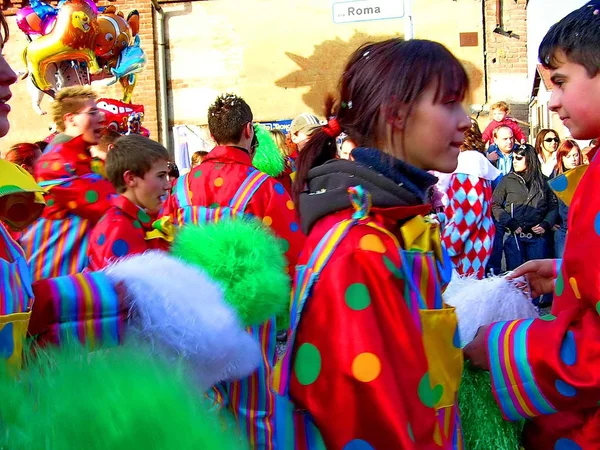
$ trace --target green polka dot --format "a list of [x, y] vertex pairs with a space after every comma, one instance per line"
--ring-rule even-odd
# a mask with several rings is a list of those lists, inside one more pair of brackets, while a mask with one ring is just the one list
[[149, 223], [151, 220], [150, 216], [144, 211], [140, 209], [137, 214], [138, 220], [139, 220], [143, 223]]
[[85, 198], [88, 203], [94, 203], [98, 200], [99, 196], [97, 192], [92, 190], [85, 192]]
[[599, 315], [600, 315], [600, 301], [596, 303], [596, 310]]
[[546, 314], [548, 315], [541, 316], [540, 319], [546, 321], [552, 321], [556, 319], [556, 316], [555, 316], [551, 314]]
[[46, 203], [49, 207], [54, 205], [55, 203], [54, 199], [48, 199]]
[[390, 258], [384, 255], [383, 260], [384, 264], [389, 271], [398, 279], [402, 279], [402, 274], [401, 270], [394, 265]]
[[210, 206], [210, 208], [216, 208], [220, 207], [220, 204], [216, 202], [214, 204], [213, 202]]
[[348, 307], [356, 311], [362, 310], [366, 308], [370, 305], [371, 301], [369, 291], [366, 285], [359, 283], [356, 283], [349, 285], [345, 292], [345, 301]]
[[408, 422], [407, 431], [408, 435], [411, 441], [414, 442], [415, 442], [414, 434], [412, 428], [411, 424], [409, 423]]
[[294, 364], [294, 372], [299, 383], [304, 386], [314, 383], [317, 379], [321, 370], [321, 356], [319, 350], [313, 345], [309, 343], [304, 343], [299, 347]]
[[142, 228], [142, 224], [137, 220], [133, 222], [133, 226], [136, 228]]
[[198, 177], [202, 176], [202, 172], [201, 170], [197, 170], [194, 174], [194, 178], [200, 178]]
[[561, 296], [563, 294], [564, 290], [564, 281], [563, 276], [561, 271], [556, 281], [555, 288], [555, 293], [557, 296]]
[[282, 238], [279, 240], [282, 251], [285, 253], [289, 250], [290, 246], [289, 242], [286, 239]]
[[440, 385], [436, 385], [434, 389], [431, 388], [430, 382], [430, 378], [427, 372], [422, 378], [419, 383], [418, 390], [418, 395], [421, 402], [426, 406], [432, 408], [439, 402], [443, 394], [443, 387]]
[[49, 163], [48, 162], [44, 162], [42, 165], [42, 168], [46, 169], [47, 168]]

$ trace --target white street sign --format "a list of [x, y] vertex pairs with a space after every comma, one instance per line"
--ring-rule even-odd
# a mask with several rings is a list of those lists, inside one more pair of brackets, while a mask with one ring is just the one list
[[343, 23], [378, 20], [385, 19], [401, 18], [405, 16], [404, 4], [403, 0], [357, 0], [353, 1], [338, 2], [333, 4], [333, 19], [334, 23]]

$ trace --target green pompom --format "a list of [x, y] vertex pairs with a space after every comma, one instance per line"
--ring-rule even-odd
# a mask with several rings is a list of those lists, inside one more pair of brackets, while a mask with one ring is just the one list
[[244, 326], [255, 326], [263, 323], [273, 316], [287, 313], [289, 307], [290, 291], [290, 280], [285, 272], [286, 262], [282, 246], [277, 238], [258, 221], [246, 218], [244, 219], [224, 220], [217, 223], [184, 226], [177, 234], [171, 250], [173, 254], [192, 264], [201, 268], [210, 276], [222, 285], [227, 303], [235, 309]]
[[491, 380], [488, 372], [475, 369], [467, 363], [464, 370], [458, 396], [462, 426], [466, 450], [519, 450], [524, 421], [510, 422], [504, 420], [491, 391]]
[[252, 161], [254, 167], [272, 177], [278, 177], [285, 170], [285, 159], [267, 128], [261, 125], [255, 125], [255, 131], [259, 143]]
[[38, 355], [19, 376], [19, 380], [0, 378], [2, 398], [0, 405], [0, 448], [38, 450], [113, 450], [214, 449], [225, 450], [246, 448], [230, 420], [209, 411], [203, 400], [204, 393], [197, 391], [189, 382], [181, 367], [176, 364], [164, 362], [140, 348], [127, 346], [91, 353], [81, 347], [70, 346]]

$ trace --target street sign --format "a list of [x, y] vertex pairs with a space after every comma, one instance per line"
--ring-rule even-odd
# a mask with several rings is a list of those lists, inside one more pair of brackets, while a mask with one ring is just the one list
[[379, 20], [386, 19], [401, 18], [405, 16], [404, 0], [355, 0], [349, 1], [337, 2], [333, 4], [333, 19], [334, 23], [344, 23]]

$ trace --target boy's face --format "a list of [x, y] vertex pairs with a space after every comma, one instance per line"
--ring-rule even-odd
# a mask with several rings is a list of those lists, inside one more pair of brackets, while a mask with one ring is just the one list
[[574, 139], [592, 139], [600, 136], [600, 114], [598, 114], [598, 106], [600, 102], [600, 76], [589, 77], [584, 66], [570, 61], [563, 52], [559, 51], [556, 58], [558, 67], [551, 71], [551, 79], [553, 87], [549, 108], [558, 114]]
[[170, 184], [167, 176], [168, 170], [168, 165], [166, 160], [159, 160], [154, 163], [149, 171], [142, 177], [135, 177], [133, 185], [128, 187], [132, 192], [139, 206], [151, 212], [156, 212], [160, 209], [162, 202], [162, 197], [167, 193], [170, 188]]
[[65, 134], [76, 137], [82, 135], [85, 142], [91, 145], [95, 145], [99, 143], [103, 129], [102, 123], [104, 119], [102, 112], [98, 108], [94, 99], [88, 99], [76, 113], [65, 115]]
[[498, 108], [497, 108], [493, 110], [493, 120], [499, 122], [503, 121], [506, 117], [507, 113], [505, 111]]

